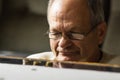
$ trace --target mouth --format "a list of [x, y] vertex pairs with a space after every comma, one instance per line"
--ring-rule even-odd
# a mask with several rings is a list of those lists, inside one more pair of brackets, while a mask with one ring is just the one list
[[64, 51], [60, 51], [59, 54], [62, 55], [72, 55], [76, 53], [74, 52], [70, 52]]
[[75, 52], [71, 51], [72, 52], [68, 51], [69, 52], [65, 51], [61, 51], [59, 52], [58, 52], [57, 56], [57, 60], [62, 61], [78, 61], [80, 58], [80, 53], [79, 52]]

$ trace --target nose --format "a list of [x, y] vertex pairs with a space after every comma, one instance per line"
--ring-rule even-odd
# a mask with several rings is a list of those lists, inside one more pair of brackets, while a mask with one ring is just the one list
[[62, 48], [66, 48], [72, 45], [72, 41], [67, 37], [61, 37], [61, 38], [58, 43], [58, 46]]

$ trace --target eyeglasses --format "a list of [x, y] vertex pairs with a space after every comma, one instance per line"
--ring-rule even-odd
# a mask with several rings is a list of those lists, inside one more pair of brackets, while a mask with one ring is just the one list
[[[93, 27], [86, 33], [72, 32], [70, 32], [66, 33], [67, 37], [72, 40], [82, 40], [91, 32], [96, 28], [96, 27], [97, 26]], [[61, 39], [62, 35], [63, 36], [61, 32], [53, 32], [47, 31], [47, 33], [50, 39], [58, 40]]]

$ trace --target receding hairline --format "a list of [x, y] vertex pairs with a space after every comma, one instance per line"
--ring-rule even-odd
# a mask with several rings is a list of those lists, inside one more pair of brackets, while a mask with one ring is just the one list
[[[88, 4], [88, 6], [91, 16], [91, 23], [94, 25], [98, 24], [103, 21], [104, 21], [104, 16], [103, 5], [102, 0], [86, 0]], [[50, 9], [55, 0], [49, 0], [48, 6], [47, 15], [48, 17]]]

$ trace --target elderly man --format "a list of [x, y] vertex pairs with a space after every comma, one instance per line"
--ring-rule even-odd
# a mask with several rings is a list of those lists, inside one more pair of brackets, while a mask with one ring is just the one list
[[102, 44], [106, 33], [106, 24], [104, 20], [104, 14], [102, 6], [102, 0], [51, 0], [49, 1], [48, 10], [48, 15], [49, 31], [47, 32], [49, 36], [50, 40], [50, 44], [52, 52], [47, 52], [36, 54], [35, 54], [28, 56], [28, 58], [45, 59], [63, 61], [73, 61], [92, 62], [107, 63], [111, 63], [112, 59], [114, 59], [115, 56], [106, 54], [104, 54], [101, 50], [99, 46]]

